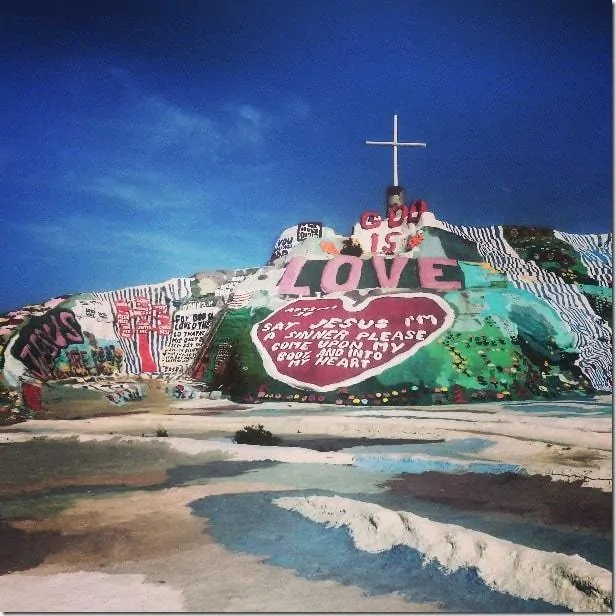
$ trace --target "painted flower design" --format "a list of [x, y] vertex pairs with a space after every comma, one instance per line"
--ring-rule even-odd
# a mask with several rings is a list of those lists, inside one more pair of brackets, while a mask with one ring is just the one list
[[415, 235], [408, 238], [407, 245], [407, 249], [410, 250], [414, 249], [414, 248], [419, 246], [423, 242], [424, 238], [423, 234], [419, 233]]

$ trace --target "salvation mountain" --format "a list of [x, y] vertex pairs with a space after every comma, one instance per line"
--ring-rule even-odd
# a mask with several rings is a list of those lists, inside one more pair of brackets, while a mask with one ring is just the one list
[[[348, 236], [317, 222], [304, 222], [283, 231], [266, 266], [204, 272], [155, 284], [59, 297], [0, 316], [0, 385], [5, 401], [21, 396], [24, 404], [36, 410], [44, 384], [80, 381], [82, 386], [104, 391], [104, 382], [139, 382], [145, 376], [196, 382], [244, 403], [270, 400], [365, 405], [436, 404], [592, 395], [612, 391], [612, 234], [573, 234], [549, 229], [514, 226], [467, 227], [438, 221], [422, 200], [408, 205], [390, 198], [385, 216], [365, 211]], [[107, 394], [109, 401], [123, 403], [127, 396]]]

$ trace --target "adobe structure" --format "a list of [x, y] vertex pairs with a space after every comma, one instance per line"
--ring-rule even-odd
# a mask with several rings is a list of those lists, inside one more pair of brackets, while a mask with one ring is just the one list
[[[422, 199], [404, 203], [404, 192], [397, 182], [397, 146], [412, 145], [399, 143], [394, 123], [394, 158], [394, 184], [387, 189], [386, 210], [362, 212], [348, 236], [313, 220], [285, 229], [275, 241], [269, 262], [261, 267], [205, 272], [156, 284], [61, 297], [0, 316], [0, 383], [7, 396], [19, 394], [30, 409], [39, 407], [43, 383], [73, 382], [102, 392], [111, 402], [121, 404], [140, 393], [137, 376], [201, 383], [240, 402], [271, 400], [361, 405], [413, 405], [585, 395], [612, 391], [612, 234], [573, 234], [544, 228], [512, 226], [469, 227], [438, 220]], [[123, 392], [105, 384], [121, 379]]]

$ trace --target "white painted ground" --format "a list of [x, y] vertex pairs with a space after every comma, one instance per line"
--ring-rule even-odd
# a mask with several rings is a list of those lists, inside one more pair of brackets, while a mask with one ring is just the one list
[[436, 560], [448, 573], [463, 568], [476, 567], [479, 576], [490, 588], [525, 599], [539, 599], [577, 611], [588, 612], [607, 611], [612, 597], [612, 576], [610, 571], [592, 564], [577, 555], [572, 556], [534, 549], [456, 525], [440, 523], [406, 512], [396, 512], [378, 505], [335, 496], [311, 496], [307, 497], [282, 497], [273, 501], [280, 507], [298, 512], [310, 519], [330, 527], [347, 526], [357, 549], [373, 553], [388, 550], [397, 545], [404, 545], [420, 551], [426, 561]]

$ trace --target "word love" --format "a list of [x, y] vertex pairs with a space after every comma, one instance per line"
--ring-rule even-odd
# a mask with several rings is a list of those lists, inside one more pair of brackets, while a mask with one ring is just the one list
[[405, 256], [397, 256], [392, 259], [387, 259], [382, 256], [375, 256], [368, 260], [349, 255], [340, 255], [329, 260], [308, 260], [302, 257], [294, 257], [286, 267], [278, 285], [278, 293], [302, 296], [310, 295], [317, 290], [310, 285], [302, 284], [302, 278], [311, 278], [302, 271], [310, 268], [313, 279], [316, 268], [320, 268], [320, 289], [323, 293], [346, 292], [361, 288], [417, 288], [444, 291], [461, 289], [463, 275], [457, 261], [453, 259], [434, 257], [411, 259]]
[[454, 316], [451, 307], [439, 296], [424, 293], [392, 294], [369, 298], [355, 306], [348, 297], [332, 298], [301, 298], [293, 301], [253, 326], [251, 337], [263, 360], [264, 367], [271, 376], [295, 387], [302, 387], [317, 391], [326, 391], [360, 382], [400, 363], [431, 342], [452, 324]]

